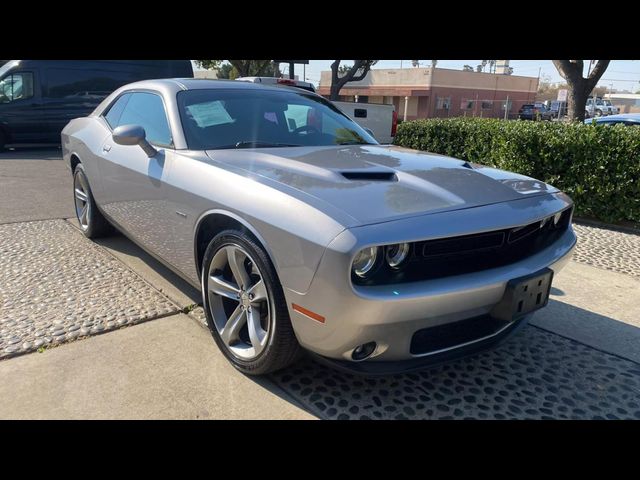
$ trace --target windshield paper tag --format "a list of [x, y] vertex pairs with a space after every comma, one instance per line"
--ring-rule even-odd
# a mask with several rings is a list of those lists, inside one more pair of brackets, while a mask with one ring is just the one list
[[186, 109], [196, 122], [199, 127], [203, 128], [222, 124], [233, 123], [234, 121], [222, 105], [220, 101], [214, 101], [210, 102], [202, 103], [187, 106]]

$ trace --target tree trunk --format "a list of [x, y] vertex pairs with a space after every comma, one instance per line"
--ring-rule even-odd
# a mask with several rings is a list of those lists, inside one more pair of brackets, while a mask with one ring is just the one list
[[343, 80], [339, 77], [338, 72], [340, 64], [340, 60], [337, 60], [332, 63], [331, 67], [332, 73], [332, 80], [330, 90], [330, 101], [339, 101], [339, 93], [344, 84], [341, 80]]
[[590, 72], [586, 79], [582, 75], [584, 64], [583, 60], [552, 60], [561, 76], [566, 80], [569, 88], [569, 101], [568, 116], [570, 120], [577, 121], [584, 121], [586, 104], [587, 98], [596, 86], [598, 81], [602, 76], [611, 61], [607, 60], [598, 60], [595, 66]]
[[569, 89], [568, 96], [569, 103], [568, 108], [568, 118], [574, 120], [584, 122], [585, 116], [586, 103], [590, 92], [587, 90], [586, 82], [576, 82], [582, 85], [572, 85], [571, 82], [568, 82]]
[[339, 92], [346, 83], [354, 81], [359, 81], [364, 79], [372, 66], [378, 61], [376, 60], [355, 60], [354, 64], [343, 76], [339, 76], [339, 69], [341, 60], [336, 60], [331, 64], [332, 80], [330, 90], [330, 100], [335, 101], [339, 100]]
[[339, 99], [339, 93], [342, 87], [342, 85], [332, 83], [330, 90], [330, 100], [334, 101], [338, 101]]

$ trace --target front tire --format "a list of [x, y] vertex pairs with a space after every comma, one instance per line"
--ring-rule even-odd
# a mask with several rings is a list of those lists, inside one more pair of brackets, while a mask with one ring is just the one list
[[86, 237], [92, 239], [104, 236], [111, 232], [111, 226], [98, 209], [92, 194], [83, 164], [79, 163], [75, 168], [73, 177], [74, 181], [74, 200], [76, 216], [81, 230]]
[[238, 230], [226, 230], [215, 236], [208, 246], [204, 255], [201, 281], [204, 308], [211, 333], [220, 349], [235, 368], [246, 374], [255, 375], [267, 374], [283, 368], [294, 362], [301, 351], [292, 327], [284, 294], [273, 265], [262, 247], [248, 233]]

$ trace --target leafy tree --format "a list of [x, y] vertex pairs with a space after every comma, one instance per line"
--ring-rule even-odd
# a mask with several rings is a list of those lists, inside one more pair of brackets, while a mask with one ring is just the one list
[[352, 67], [352, 65], [347, 65], [343, 64], [339, 66], [338, 72], [340, 77], [344, 76], [345, 75], [349, 72]]
[[432, 65], [432, 69], [435, 69], [437, 65], [438, 61], [439, 60], [431, 60]]
[[[274, 65], [272, 60], [226, 60], [235, 69], [238, 77], [253, 76], [268, 76], [274, 74]], [[221, 68], [223, 60], [196, 60], [197, 65], [206, 69], [217, 69]]]
[[217, 75], [218, 79], [234, 79], [238, 77], [237, 72], [233, 66], [229, 63], [224, 63], [218, 68]]
[[568, 97], [568, 118], [575, 121], [584, 121], [586, 103], [587, 99], [606, 70], [611, 60], [598, 60], [596, 64], [587, 77], [583, 77], [584, 60], [552, 60], [561, 76], [566, 80], [569, 88]]
[[376, 64], [378, 60], [355, 60], [354, 63], [344, 74], [340, 75], [341, 60], [336, 60], [331, 64], [332, 78], [330, 92], [330, 100], [339, 100], [339, 92], [346, 83], [355, 81], [359, 81], [365, 78], [372, 66]]

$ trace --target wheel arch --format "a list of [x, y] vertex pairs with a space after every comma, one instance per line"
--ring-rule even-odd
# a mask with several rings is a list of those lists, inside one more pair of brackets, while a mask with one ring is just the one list
[[273, 254], [267, 242], [254, 226], [245, 219], [234, 213], [223, 209], [213, 209], [205, 212], [198, 218], [194, 231], [194, 255], [196, 270], [199, 279], [201, 277], [203, 257], [207, 247], [212, 238], [218, 233], [226, 229], [233, 228], [237, 228], [246, 232], [257, 242], [263, 247], [272, 264], [278, 273], [277, 263]]
[[69, 166], [71, 170], [72, 173], [74, 173], [77, 166], [77, 165], [81, 163], [81, 161], [79, 157], [76, 153], [71, 153], [69, 159]]

